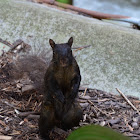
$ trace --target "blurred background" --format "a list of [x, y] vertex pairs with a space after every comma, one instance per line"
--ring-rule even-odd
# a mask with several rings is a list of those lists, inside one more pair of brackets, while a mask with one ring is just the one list
[[84, 8], [90, 10], [98, 11], [100, 12], [114, 14], [125, 15], [127, 16], [140, 18], [140, 0], [73, 0], [74, 6], [81, 7], [79, 8]]

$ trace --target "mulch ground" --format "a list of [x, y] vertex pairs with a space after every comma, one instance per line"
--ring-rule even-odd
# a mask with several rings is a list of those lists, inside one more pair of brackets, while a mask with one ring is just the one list
[[[0, 58], [0, 139], [27, 140], [40, 140], [38, 129], [38, 121], [40, 109], [42, 101], [42, 95], [35, 89], [33, 85], [33, 81], [28, 77], [23, 77], [20, 79], [13, 79], [10, 74], [8, 70], [12, 69], [13, 55], [15, 59], [18, 53], [24, 50], [28, 45], [21, 41], [18, 43], [13, 45], [12, 51], [3, 54]], [[102, 126], [106, 126], [111, 128], [125, 135], [130, 137], [134, 140], [140, 140], [140, 115], [138, 111], [140, 111], [140, 101], [138, 98], [127, 96], [127, 98], [135, 107], [130, 106], [126, 100], [122, 96], [118, 95], [111, 94], [100, 90], [94, 89], [90, 89], [81, 87], [79, 90], [79, 96], [77, 100], [80, 104], [84, 111], [83, 116], [83, 121], [80, 122], [80, 126], [91, 124], [98, 124]], [[61, 130], [63, 129], [56, 128], [50, 133], [50, 137], [55, 140], [64, 140], [73, 130], [78, 128], [77, 126], [71, 130], [67, 131]]]

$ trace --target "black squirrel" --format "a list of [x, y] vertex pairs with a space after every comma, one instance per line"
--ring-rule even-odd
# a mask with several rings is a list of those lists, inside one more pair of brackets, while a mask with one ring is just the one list
[[79, 125], [80, 120], [82, 120], [83, 113], [82, 110], [79, 105], [74, 101], [77, 96], [81, 78], [79, 67], [74, 57], [73, 58], [71, 47], [73, 42], [73, 38], [71, 37], [68, 41], [67, 43], [61, 44], [55, 44], [55, 42], [54, 41], [50, 39], [49, 41], [51, 48], [52, 46], [53, 53], [53, 57], [51, 62], [48, 68], [47, 69], [44, 79], [44, 100], [42, 104], [40, 117], [39, 122], [39, 130], [42, 138], [47, 139], [49, 139], [49, 131], [55, 127], [53, 126], [56, 126], [66, 130]]

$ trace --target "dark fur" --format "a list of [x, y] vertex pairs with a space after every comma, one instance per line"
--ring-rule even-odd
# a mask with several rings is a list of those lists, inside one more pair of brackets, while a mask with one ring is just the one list
[[77, 96], [80, 83], [81, 79], [80, 71], [77, 63], [72, 54], [72, 52], [71, 47], [73, 42], [73, 38], [70, 38], [68, 42], [64, 44], [55, 44], [53, 40], [50, 39], [50, 44], [53, 50], [53, 57], [51, 62], [46, 72], [44, 80], [44, 85], [45, 89], [44, 96], [44, 102], [42, 105], [41, 113], [39, 123], [39, 127], [40, 133], [43, 138], [49, 139], [49, 130], [50, 130], [55, 126], [61, 127], [62, 128], [66, 130], [78, 125], [80, 120], [82, 119], [82, 111], [79, 105], [75, 103], [75, 99]]

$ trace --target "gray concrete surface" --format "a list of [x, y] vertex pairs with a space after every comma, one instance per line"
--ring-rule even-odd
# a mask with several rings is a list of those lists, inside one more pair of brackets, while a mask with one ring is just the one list
[[7, 51], [11, 48], [10, 47], [0, 42], [0, 55], [1, 55], [3, 51]]
[[107, 23], [94, 19], [57, 10], [43, 5], [27, 2], [24, 0], [0, 0], [0, 38], [13, 42], [17, 39], [23, 39], [27, 43], [33, 46], [32, 52], [39, 53], [43, 50], [44, 51], [50, 51], [50, 48], [48, 44], [48, 39], [51, 38], [55, 40], [57, 44], [58, 43], [66, 42], [70, 36], [74, 36], [74, 46], [78, 46], [91, 45], [91, 47], [82, 50], [74, 53], [79, 64], [81, 71], [82, 77], [82, 81], [81, 85], [85, 85], [89, 87], [98, 89], [103, 90], [109, 92], [117, 93], [115, 88], [119, 88], [123, 92], [126, 94], [135, 96], [140, 97], [140, 35], [140, 31], [135, 30], [114, 25]]

